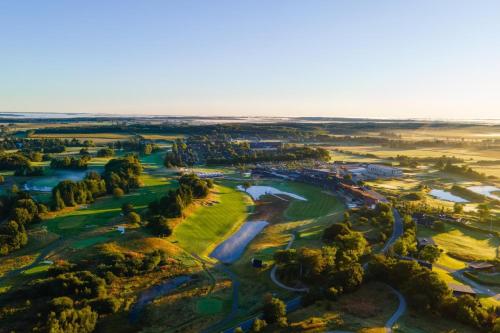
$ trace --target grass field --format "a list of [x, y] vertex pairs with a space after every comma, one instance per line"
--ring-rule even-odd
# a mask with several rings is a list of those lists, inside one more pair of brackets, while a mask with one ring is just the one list
[[441, 317], [425, 314], [411, 310], [409, 310], [400, 319], [393, 330], [394, 333], [439, 333], [448, 332], [473, 333], [478, 331], [473, 328], [462, 324], [455, 320], [447, 320]]
[[22, 274], [29, 275], [37, 274], [38, 273], [45, 272], [49, 269], [51, 265], [47, 264], [40, 264], [38, 265], [37, 265], [28, 269], [28, 270], [23, 271]]
[[[324, 331], [338, 329], [350, 331], [357, 331], [364, 328], [383, 327], [388, 319], [397, 307], [397, 301], [396, 297], [387, 286], [381, 283], [370, 282], [364, 285], [355, 292], [340, 296], [338, 300], [334, 302], [328, 301], [320, 301], [311, 306], [296, 311], [289, 315], [289, 322], [299, 322], [311, 317], [318, 317], [323, 319], [327, 324]], [[332, 314], [338, 315], [343, 323], [342, 325], [335, 324], [336, 321]]]
[[222, 311], [224, 303], [223, 301], [215, 298], [209, 297], [205, 297], [207, 298], [202, 298], [197, 301], [196, 306], [196, 312], [202, 315], [213, 315], [218, 313]]
[[264, 185], [274, 187], [280, 190], [296, 194], [306, 198], [308, 201], [295, 200], [291, 200], [289, 206], [284, 213], [285, 218], [292, 221], [312, 219], [337, 213], [344, 210], [344, 206], [338, 198], [322, 191], [320, 187], [302, 183], [294, 182], [289, 182], [271, 181], [268, 180], [264, 181], [258, 181], [253, 185]]
[[51, 138], [70, 139], [75, 138], [81, 140], [91, 140], [97, 143], [100, 142], [105, 142], [121, 140], [125, 140], [132, 137], [132, 134], [108, 133], [36, 133], [30, 136], [32, 138]]
[[172, 241], [178, 242], [180, 246], [190, 253], [195, 253], [199, 255], [207, 255], [214, 247], [238, 228], [245, 220], [248, 214], [248, 208], [251, 204], [247, 196], [243, 193], [232, 188], [220, 185], [215, 187], [216, 199], [217, 203], [211, 206], [203, 206], [199, 207], [175, 228], [172, 237]]
[[75, 235], [84, 231], [92, 229], [96, 226], [100, 226], [108, 224], [111, 220], [119, 216], [122, 204], [129, 202], [133, 204], [136, 209], [140, 210], [146, 207], [151, 201], [164, 195], [168, 189], [176, 186], [174, 182], [165, 180], [165, 178], [155, 177], [146, 174], [140, 177], [144, 186], [120, 198], [116, 198], [109, 196], [97, 199], [95, 203], [91, 204], [86, 208], [81, 208], [56, 216], [45, 221], [49, 231], [65, 236]]
[[446, 224], [446, 231], [440, 233], [424, 227], [418, 228], [418, 237], [432, 237], [438, 246], [439, 245], [450, 256], [464, 261], [481, 260], [486, 260], [495, 258], [499, 255], [498, 251], [499, 251], [500, 242], [498, 238], [489, 238], [486, 234], [475, 231], [457, 227]]

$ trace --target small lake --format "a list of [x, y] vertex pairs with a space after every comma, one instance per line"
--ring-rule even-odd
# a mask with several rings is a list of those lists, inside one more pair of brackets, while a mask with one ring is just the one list
[[468, 187], [468, 189], [476, 193], [484, 195], [492, 199], [500, 200], [500, 196], [494, 194], [491, 192], [495, 192], [500, 191], [500, 188], [493, 186], [470, 186], [472, 187]]
[[463, 203], [469, 202], [469, 201], [465, 199], [455, 195], [447, 191], [436, 189], [432, 189], [429, 193], [430, 195], [439, 199], [452, 202]]
[[239, 259], [243, 254], [246, 247], [269, 223], [266, 221], [253, 221], [249, 222], [245, 222], [236, 233], [235, 233], [229, 238], [215, 248], [209, 256], [215, 258], [224, 263], [231, 263]]
[[23, 185], [23, 190], [29, 191], [48, 192], [52, 191], [52, 188], [56, 186], [60, 182], [64, 180], [78, 181], [82, 180], [85, 176], [90, 170], [77, 171], [63, 170], [53, 170], [49, 175], [45, 176], [34, 177]]
[[269, 195], [285, 195], [291, 197], [291, 198], [303, 201], [307, 201], [307, 199], [301, 196], [297, 195], [293, 193], [287, 192], [282, 191], [273, 187], [267, 186], [251, 186], [245, 191], [245, 190], [242, 185], [237, 185], [238, 190], [243, 191], [249, 194], [254, 200], [259, 200], [262, 196]]

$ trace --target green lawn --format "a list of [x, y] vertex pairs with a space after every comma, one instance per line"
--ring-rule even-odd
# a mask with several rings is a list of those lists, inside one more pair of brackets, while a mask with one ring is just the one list
[[308, 201], [292, 200], [289, 206], [284, 213], [286, 219], [294, 221], [301, 220], [312, 219], [337, 213], [344, 210], [345, 208], [341, 201], [335, 196], [324, 193], [320, 187], [303, 183], [293, 182], [266, 181], [257, 183], [256, 185], [265, 185], [274, 187], [281, 190], [299, 195], [306, 198]]
[[40, 264], [22, 272], [23, 274], [28, 275], [36, 274], [38, 273], [45, 272], [49, 269], [51, 265], [47, 264]]
[[248, 214], [250, 202], [244, 193], [228, 187], [219, 185], [215, 189], [218, 194], [217, 203], [211, 206], [202, 206], [198, 208], [175, 228], [171, 239], [178, 242], [180, 246], [190, 253], [205, 255], [224, 239], [237, 229], [245, 220]]
[[75, 241], [72, 245], [73, 248], [78, 249], [82, 249], [90, 246], [108, 241], [114, 238], [119, 236], [121, 234], [117, 231], [114, 231], [106, 234], [88, 238], [77, 241]]
[[500, 243], [499, 239], [495, 237], [490, 238], [486, 234], [446, 224], [446, 232], [436, 232], [430, 229], [422, 227], [418, 229], [418, 237], [432, 237], [436, 243], [438, 245], [443, 248], [446, 253], [451, 256], [465, 261], [480, 260], [484, 260], [496, 258], [498, 254]]
[[123, 203], [129, 202], [133, 204], [135, 208], [140, 210], [146, 207], [153, 200], [164, 195], [169, 188], [175, 187], [176, 182], [168, 181], [164, 178], [160, 177], [154, 177], [147, 175], [141, 176], [144, 186], [118, 199], [111, 196], [100, 198], [86, 208], [82, 208], [72, 211], [67, 214], [61, 215], [45, 221], [49, 231], [65, 236], [75, 235], [83, 231], [107, 224], [112, 219], [118, 216], [121, 212], [121, 207]]

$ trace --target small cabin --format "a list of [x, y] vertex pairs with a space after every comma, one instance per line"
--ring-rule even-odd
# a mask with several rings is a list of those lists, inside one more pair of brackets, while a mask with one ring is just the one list
[[251, 262], [252, 266], [252, 267], [257, 268], [262, 268], [263, 266], [263, 261], [260, 259], [252, 258]]
[[417, 240], [417, 248], [420, 249], [428, 245], [436, 246], [434, 245], [436, 245], [433, 239], [429, 237], [418, 237]]

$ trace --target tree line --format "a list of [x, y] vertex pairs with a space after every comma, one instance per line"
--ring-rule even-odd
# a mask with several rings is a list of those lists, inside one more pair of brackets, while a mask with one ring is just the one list
[[84, 180], [77, 182], [66, 180], [63, 181], [53, 188], [52, 195], [53, 209], [58, 210], [68, 206], [70, 207], [80, 204], [85, 204], [93, 202], [98, 197], [107, 194], [112, 194], [118, 190], [128, 194], [129, 190], [140, 187], [140, 176], [142, 171], [142, 167], [140, 162], [136, 156], [131, 155], [122, 158], [112, 159], [105, 165], [104, 171], [101, 175], [96, 172], [89, 172], [86, 176]]
[[41, 215], [47, 211], [46, 205], [36, 203], [29, 194], [30, 193], [17, 191], [6, 195], [0, 196], [0, 220], [3, 220], [0, 224], [0, 255], [5, 255], [26, 245], [28, 241], [27, 229], [29, 225], [41, 221]]
[[155, 234], [163, 236], [169, 236], [172, 232], [172, 228], [169, 223], [168, 219], [182, 217], [184, 209], [192, 203], [194, 199], [199, 199], [204, 198], [208, 195], [210, 190], [213, 186], [212, 180], [208, 179], [201, 179], [197, 176], [193, 174], [184, 174], [178, 179], [179, 186], [175, 191], [171, 190], [164, 196], [157, 200], [151, 202], [148, 207], [150, 216], [147, 219], [147, 225]]

